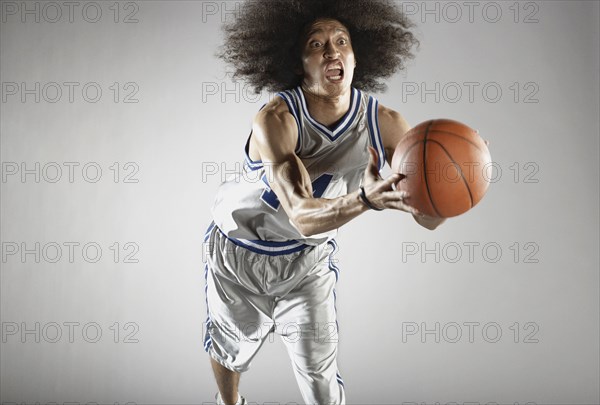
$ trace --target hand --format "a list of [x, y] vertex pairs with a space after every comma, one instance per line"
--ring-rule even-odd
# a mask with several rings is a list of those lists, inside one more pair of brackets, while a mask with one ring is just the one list
[[435, 217], [428, 216], [424, 214], [419, 214], [421, 215], [413, 215], [414, 218], [417, 223], [426, 228], [430, 230], [434, 230], [446, 220], [445, 218]]
[[383, 180], [379, 174], [377, 153], [374, 148], [369, 147], [369, 161], [363, 177], [363, 184], [367, 198], [374, 207], [382, 209], [395, 209], [408, 212], [414, 215], [420, 215], [419, 211], [405, 203], [404, 199], [408, 197], [408, 192], [395, 190], [394, 185], [407, 176], [399, 173], [395, 173]]

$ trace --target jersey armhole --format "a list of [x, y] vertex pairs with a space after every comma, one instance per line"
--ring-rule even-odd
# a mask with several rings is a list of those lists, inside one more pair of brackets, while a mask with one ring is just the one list
[[245, 162], [249, 169], [253, 171], [253, 170], [257, 170], [263, 167], [263, 165], [262, 160], [259, 160], [255, 161], [250, 158], [249, 150], [251, 135], [252, 137], [252, 130], [251, 130], [248, 136], [244, 149], [245, 158]]

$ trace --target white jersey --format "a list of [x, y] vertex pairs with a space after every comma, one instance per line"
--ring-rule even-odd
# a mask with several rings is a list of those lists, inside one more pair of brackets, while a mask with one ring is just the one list
[[[385, 163], [385, 154], [379, 130], [377, 114], [378, 101], [373, 97], [352, 87], [350, 108], [333, 129], [321, 124], [311, 117], [302, 91], [300, 87], [276, 94], [285, 101], [298, 126], [298, 138], [295, 153], [301, 159], [311, 178], [314, 198], [333, 198], [345, 195], [358, 189], [369, 159], [368, 145], [374, 147], [378, 154], [380, 171]], [[220, 186], [212, 211], [215, 224], [232, 242], [256, 252], [274, 255], [285, 254], [300, 250], [309, 245], [317, 245], [328, 241], [336, 235], [337, 230], [307, 237], [301, 234], [292, 223], [269, 185], [270, 170], [260, 161], [251, 160], [248, 153], [249, 141], [246, 145], [246, 157], [242, 172], [231, 176]]]

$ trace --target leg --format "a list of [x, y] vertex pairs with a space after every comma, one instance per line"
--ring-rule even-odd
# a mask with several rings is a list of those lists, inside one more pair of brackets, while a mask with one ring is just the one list
[[255, 258], [246, 256], [254, 253], [231, 246], [215, 227], [209, 236], [210, 252], [205, 268], [207, 308], [208, 315], [205, 327], [204, 347], [211, 359], [211, 364], [220, 393], [222, 401], [228, 404], [235, 404], [239, 398], [238, 387], [241, 372], [245, 372], [271, 330], [273, 322], [270, 316], [270, 302], [265, 297], [251, 290], [252, 284], [248, 285], [236, 276], [236, 271], [245, 274], [245, 269], [238, 269], [239, 264], [256, 262]]
[[336, 280], [337, 269], [330, 259], [330, 253], [334, 249], [331, 243], [319, 262], [303, 280], [278, 303], [275, 309], [276, 330], [282, 337], [291, 358], [297, 382], [304, 400], [308, 404], [345, 404], [345, 397], [343, 382], [337, 368], [337, 348], [338, 334], [336, 316], [334, 287]]
[[238, 387], [239, 385], [240, 373], [229, 370], [220, 364], [211, 357], [211, 364], [220, 393], [222, 399], [226, 405], [234, 405], [238, 399]]

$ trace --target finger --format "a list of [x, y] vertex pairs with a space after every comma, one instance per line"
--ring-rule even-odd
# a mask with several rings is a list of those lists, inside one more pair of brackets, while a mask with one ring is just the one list
[[420, 216], [422, 215], [417, 209], [409, 205], [402, 201], [393, 201], [386, 204], [386, 208], [389, 208], [403, 211], [409, 213], [413, 215]]
[[388, 191], [382, 193], [382, 197], [383, 203], [386, 208], [390, 208], [397, 209], [416, 215], [421, 216], [422, 214], [419, 210], [409, 205], [406, 200], [411, 196], [407, 191]]
[[409, 197], [410, 197], [410, 195], [408, 191], [385, 191], [381, 193], [385, 201], [403, 201]]
[[403, 178], [401, 174], [397, 173], [393, 173], [385, 179], [384, 179], [377, 183], [377, 185], [375, 188], [376, 191], [379, 191], [394, 190], [394, 185], [400, 181]]

